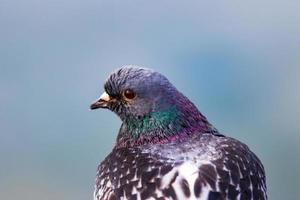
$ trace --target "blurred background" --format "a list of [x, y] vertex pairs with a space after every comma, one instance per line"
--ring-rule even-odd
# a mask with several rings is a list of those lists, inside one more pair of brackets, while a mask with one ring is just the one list
[[54, 199], [73, 200], [85, 200], [92, 199], [93, 188], [97, 165], [111, 149], [121, 122], [113, 113], [105, 110], [91, 112], [88, 105], [103, 92], [103, 84], [112, 70], [126, 64], [135, 64], [152, 68], [166, 75], [177, 88], [189, 97], [219, 130], [248, 144], [263, 162], [266, 169], [269, 197], [273, 200], [294, 200], [299, 198], [300, 172], [300, 65], [300, 1], [254, 0], [249, 2], [241, 1], [181, 1], [87, 0], [83, 1], [75, 0], [0, 0], [0, 179], [0, 200], [50, 200]]

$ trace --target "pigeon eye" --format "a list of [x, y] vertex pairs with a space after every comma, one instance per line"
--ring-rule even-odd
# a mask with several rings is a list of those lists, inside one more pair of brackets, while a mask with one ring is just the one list
[[134, 91], [130, 89], [126, 89], [123, 93], [123, 95], [126, 101], [127, 100], [131, 100], [135, 98], [136, 96], [135, 92]]

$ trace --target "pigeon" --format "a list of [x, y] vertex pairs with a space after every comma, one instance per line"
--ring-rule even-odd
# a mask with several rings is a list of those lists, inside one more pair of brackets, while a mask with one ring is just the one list
[[264, 168], [258, 157], [243, 143], [235, 139], [221, 134], [207, 119], [190, 100], [174, 87], [165, 76], [153, 70], [136, 66], [125, 66], [111, 73], [104, 86], [105, 92], [89, 107], [92, 109], [103, 108], [111, 110], [119, 116], [122, 122], [116, 141], [111, 152], [100, 164], [97, 169], [96, 181], [94, 195], [94, 200], [236, 200], [267, 200], [266, 180]]

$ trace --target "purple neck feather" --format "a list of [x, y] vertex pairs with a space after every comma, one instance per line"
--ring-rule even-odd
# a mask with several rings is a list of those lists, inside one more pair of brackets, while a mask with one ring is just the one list
[[[119, 132], [115, 147], [117, 148], [122, 147], [130, 147], [139, 146], [147, 144], [161, 144], [182, 139], [183, 138], [188, 137], [193, 134], [212, 133], [217, 133], [217, 131], [200, 112], [192, 102], [188, 100], [185, 96], [180, 93], [177, 94], [177, 98], [170, 98], [170, 102], [168, 102], [169, 108], [165, 111], [159, 111], [151, 113], [143, 118], [136, 118], [124, 120]], [[165, 113], [167, 113], [167, 119]]]

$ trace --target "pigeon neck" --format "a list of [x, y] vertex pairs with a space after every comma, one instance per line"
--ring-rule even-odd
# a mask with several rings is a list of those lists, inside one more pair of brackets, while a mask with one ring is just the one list
[[142, 117], [131, 117], [124, 120], [118, 135], [116, 147], [133, 146], [138, 146], [153, 143], [153, 144], [166, 143], [172, 141], [177, 140], [190, 135], [194, 133], [198, 133], [198, 134], [210, 132], [217, 132], [216, 130], [198, 110], [186, 97], [181, 97], [185, 99], [179, 99], [167, 109], [152, 112]]

